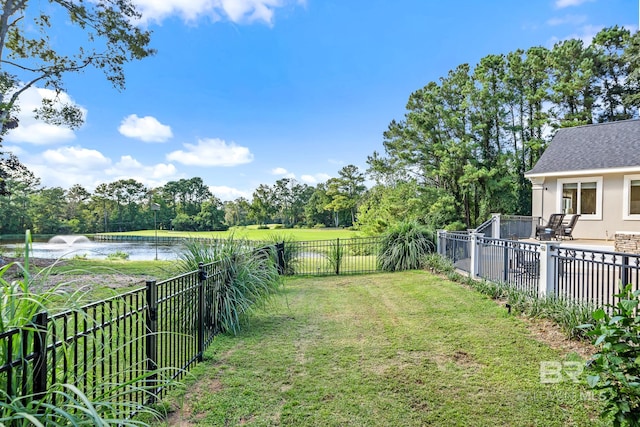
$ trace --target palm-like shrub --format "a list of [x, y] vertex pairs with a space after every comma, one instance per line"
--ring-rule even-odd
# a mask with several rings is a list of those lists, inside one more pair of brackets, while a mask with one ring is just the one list
[[380, 268], [385, 271], [399, 271], [420, 268], [424, 262], [425, 256], [434, 251], [433, 235], [427, 228], [414, 221], [409, 221], [405, 222], [401, 222], [390, 228], [384, 235], [381, 245], [381, 250], [378, 256], [378, 260]]
[[183, 252], [179, 256], [179, 265], [181, 270], [185, 272], [194, 270], [198, 268], [198, 263], [213, 264], [214, 274], [207, 279], [212, 282], [208, 288], [206, 304], [208, 322], [216, 331], [238, 333], [243, 319], [257, 307], [264, 306], [277, 291], [280, 284], [280, 280], [276, 265], [275, 255], [271, 249], [254, 250], [249, 241], [236, 239], [232, 236], [225, 240], [212, 242], [194, 241], [186, 241]]

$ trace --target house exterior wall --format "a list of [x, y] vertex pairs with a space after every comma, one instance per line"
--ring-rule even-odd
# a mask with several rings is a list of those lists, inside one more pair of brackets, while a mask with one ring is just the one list
[[[629, 231], [640, 232], [640, 219], [631, 220], [623, 218], [623, 198], [625, 182], [623, 173], [611, 174], [562, 176], [561, 181], [584, 179], [591, 180], [601, 179], [602, 193], [599, 202], [598, 213], [601, 218], [587, 218], [581, 216], [573, 232], [574, 238], [590, 239], [613, 240], [616, 232]], [[560, 178], [552, 177], [545, 177], [542, 183], [537, 185], [533, 181], [532, 204], [532, 215], [542, 217], [545, 222], [552, 213], [562, 213], [562, 199], [561, 195], [562, 189], [558, 182]]]

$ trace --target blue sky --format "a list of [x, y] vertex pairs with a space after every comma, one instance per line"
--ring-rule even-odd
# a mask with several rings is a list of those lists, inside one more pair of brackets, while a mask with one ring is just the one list
[[44, 125], [31, 117], [31, 109], [47, 91], [41, 88], [30, 90], [21, 100], [20, 126], [3, 139], [5, 149], [15, 152], [47, 187], [60, 186], [66, 188], [78, 183], [91, 191], [100, 183], [133, 178], [152, 188], [170, 181], [199, 176], [221, 200], [249, 197], [258, 184], [271, 184], [285, 176], [312, 185], [332, 177], [347, 163], [366, 170], [366, 158], [375, 150], [383, 152], [382, 134], [392, 119], [402, 119], [409, 93], [439, 78], [461, 63], [476, 64], [484, 55], [504, 53], [537, 45], [552, 47], [556, 41], [580, 37], [586, 42], [603, 27], [618, 25], [637, 31], [639, 13], [637, 0], [461, 0], [455, 1], [405, 0], [134, 0], [143, 15], [142, 25], [153, 31], [152, 46], [159, 52], [153, 57], [126, 65], [127, 89], [121, 92], [112, 88], [99, 70], [66, 76], [66, 97], [86, 111], [86, 123], [76, 131]]

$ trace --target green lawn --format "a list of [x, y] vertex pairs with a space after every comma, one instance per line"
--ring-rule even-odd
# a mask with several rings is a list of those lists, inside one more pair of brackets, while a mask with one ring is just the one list
[[276, 425], [305, 426], [411, 426], [433, 425], [452, 426], [532, 426], [599, 425], [597, 403], [588, 396], [585, 386], [566, 381], [550, 384], [540, 383], [540, 361], [560, 362], [577, 359], [575, 355], [565, 355], [532, 338], [524, 323], [507, 313], [503, 307], [468, 289], [425, 272], [408, 272], [360, 276], [291, 279], [286, 282], [282, 298], [269, 312], [257, 314], [239, 336], [219, 336], [208, 350], [205, 361], [192, 371], [196, 379], [189, 381], [173, 402], [181, 407], [163, 425], [179, 426]]
[[[273, 224], [269, 230], [258, 229], [254, 226], [240, 227], [234, 227], [228, 231], [212, 232], [183, 232], [163, 230], [158, 230], [158, 236], [190, 237], [211, 238], [225, 238], [232, 234], [238, 238], [244, 238], [252, 240], [273, 240], [272, 236], [284, 236], [297, 241], [332, 240], [337, 238], [346, 239], [363, 236], [360, 232], [339, 228], [303, 229], [274, 229]], [[131, 232], [115, 233], [106, 233], [109, 234], [137, 235], [146, 236], [155, 236], [154, 230], [140, 230]]]

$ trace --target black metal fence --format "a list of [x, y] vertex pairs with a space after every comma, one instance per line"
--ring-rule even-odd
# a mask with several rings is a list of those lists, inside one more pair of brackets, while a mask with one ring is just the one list
[[478, 277], [497, 283], [502, 283], [532, 295], [538, 295], [540, 269], [539, 268], [540, 259], [539, 244], [498, 239], [478, 237], [476, 242], [477, 266]]
[[572, 301], [602, 307], [617, 303], [615, 295], [620, 292], [622, 286], [631, 284], [634, 291], [640, 289], [640, 255], [581, 248], [574, 244], [570, 246], [552, 242], [541, 243], [519, 240], [498, 239], [469, 234], [440, 232], [438, 237], [439, 241], [439, 253], [452, 261], [457, 268], [475, 277], [498, 283], [502, 283], [536, 296], [549, 295]]
[[540, 224], [540, 217], [509, 215], [502, 215], [500, 218], [500, 236], [486, 236], [489, 237], [499, 237], [512, 240], [525, 239], [535, 237], [536, 226]]
[[640, 289], [640, 255], [605, 251], [599, 251], [574, 247], [557, 247], [555, 252], [551, 255], [557, 272], [557, 279], [554, 287], [557, 296], [567, 298], [600, 306], [617, 303], [615, 295], [619, 293], [621, 286], [631, 284], [633, 290]]
[[283, 254], [286, 274], [293, 275], [332, 275], [372, 273], [380, 271], [378, 260], [382, 238], [378, 237], [343, 239], [297, 242], [286, 242]]
[[440, 254], [453, 262], [455, 267], [466, 272], [471, 272], [471, 246], [470, 248], [471, 240], [469, 232], [448, 232], [439, 234], [438, 249]]
[[[227, 278], [221, 263], [200, 264], [200, 269], [161, 282], [147, 281], [145, 286], [83, 307], [49, 316], [45, 313], [38, 314], [28, 326], [0, 332], [0, 389], [6, 392], [7, 398], [28, 396], [33, 399], [56, 399], [45, 392], [54, 384], [67, 383], [74, 385], [91, 399], [102, 399], [114, 403], [145, 405], [163, 395], [170, 380], [180, 379], [196, 363], [202, 360], [204, 351], [219, 331], [213, 320], [211, 306], [216, 290]], [[273, 246], [276, 251], [264, 247], [252, 250], [270, 257], [274, 251], [279, 273], [293, 275], [318, 275], [367, 273], [379, 271], [377, 256], [381, 238], [363, 238], [326, 241], [281, 243]]]

